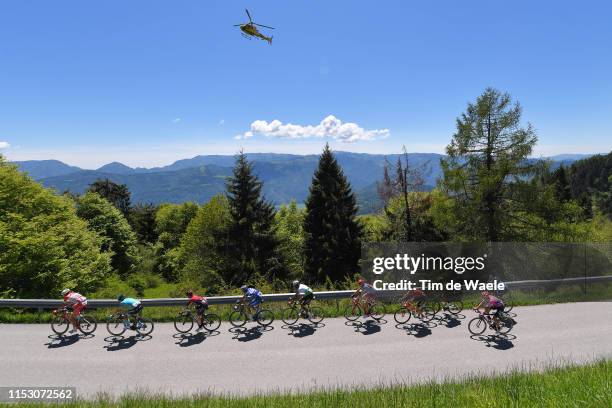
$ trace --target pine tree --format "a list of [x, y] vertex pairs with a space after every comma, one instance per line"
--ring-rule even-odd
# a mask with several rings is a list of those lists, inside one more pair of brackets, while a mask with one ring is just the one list
[[477, 99], [475, 104], [469, 103], [467, 109], [457, 120], [457, 131], [447, 149], [447, 158], [441, 160], [444, 176], [440, 185], [457, 203], [453, 207], [459, 236], [472, 240], [497, 241], [515, 238], [520, 233], [518, 224], [523, 222], [518, 215], [528, 203], [519, 194], [523, 188], [524, 180], [532, 174], [533, 170], [527, 160], [537, 139], [532, 126], [521, 127], [521, 106], [517, 103], [513, 104], [510, 95], [488, 87]]
[[348, 182], [328, 145], [326, 145], [320, 158], [318, 168], [314, 175], [306, 203], [306, 214], [304, 222], [305, 242], [305, 271], [306, 279], [311, 282], [323, 282], [328, 278], [335, 283], [357, 272], [361, 246], [361, 226], [356, 219], [357, 207], [355, 197]]
[[276, 277], [281, 278], [284, 270], [278, 255], [278, 244], [274, 227], [274, 219], [275, 213], [273, 205], [265, 200], [262, 195], [262, 184], [253, 172], [252, 165], [248, 161], [244, 153], [240, 152], [237, 158], [233, 173], [226, 186], [231, 218], [227, 247], [227, 252], [232, 270], [233, 278], [229, 284], [241, 284], [246, 282], [257, 273], [271, 279]]

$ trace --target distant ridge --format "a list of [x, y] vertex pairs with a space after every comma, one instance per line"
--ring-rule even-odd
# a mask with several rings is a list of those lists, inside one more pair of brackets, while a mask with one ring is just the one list
[[[132, 168], [118, 162], [111, 162], [95, 170], [86, 170], [54, 160], [30, 161], [15, 162], [21, 170], [28, 172], [31, 177], [60, 192], [68, 190], [75, 193], [83, 193], [94, 180], [107, 178], [115, 182], [127, 185], [132, 193], [132, 201], [157, 204], [164, 202], [179, 203], [187, 201], [206, 202], [213, 196], [225, 191], [225, 180], [231, 174], [235, 159], [235, 155], [200, 155], [192, 158], [179, 160], [167, 166], [152, 168]], [[247, 156], [264, 185], [264, 193], [267, 199], [278, 205], [294, 200], [300, 203], [305, 202], [313, 174], [316, 168], [319, 156], [269, 153], [252, 153]], [[379, 206], [375, 184], [381, 179], [385, 160], [395, 164], [399, 154], [386, 155], [337, 151], [335, 155], [358, 197], [361, 207], [369, 211]], [[425, 189], [432, 189], [441, 174], [440, 159], [444, 155], [433, 153], [408, 153], [408, 160], [412, 166], [426, 168], [425, 179]], [[568, 165], [574, 161], [591, 155], [559, 155], [548, 158], [553, 162], [553, 166], [561, 164]]]

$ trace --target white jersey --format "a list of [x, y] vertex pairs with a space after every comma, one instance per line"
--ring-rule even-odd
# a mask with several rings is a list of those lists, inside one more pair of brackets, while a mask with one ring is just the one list
[[361, 287], [362, 292], [365, 294], [371, 295], [375, 295], [376, 293], [376, 289], [371, 285], [367, 283], [364, 283]]
[[309, 294], [313, 293], [312, 289], [309, 287], [303, 284], [300, 284], [298, 288], [298, 293], [303, 296]]

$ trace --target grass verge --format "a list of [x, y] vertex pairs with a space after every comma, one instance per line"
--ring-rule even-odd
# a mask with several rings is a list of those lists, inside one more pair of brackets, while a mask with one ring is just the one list
[[[495, 377], [474, 377], [461, 381], [404, 386], [384, 387], [361, 391], [353, 390], [332, 390], [298, 394], [260, 395], [248, 397], [214, 396], [197, 396], [173, 399], [161, 396], [141, 395], [128, 395], [116, 400], [102, 397], [93, 401], [79, 401], [72, 404], [57, 404], [52, 406], [107, 407], [207, 407], [213, 408], [228, 407], [266, 408], [307, 406], [312, 407], [374, 407], [378, 408], [395, 407], [591, 407], [612, 407], [612, 361], [608, 360], [584, 366], [558, 367], [539, 372], [515, 372]], [[24, 403], [17, 406], [32, 407], [44, 406], [43, 404]]]

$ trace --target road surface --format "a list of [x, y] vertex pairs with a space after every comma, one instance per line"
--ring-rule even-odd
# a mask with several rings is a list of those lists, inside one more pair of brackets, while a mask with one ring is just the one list
[[230, 332], [226, 322], [214, 335], [183, 337], [176, 334], [172, 324], [157, 324], [151, 338], [140, 339], [129, 336], [118, 342], [108, 335], [104, 325], [99, 326], [95, 336], [88, 338], [75, 336], [62, 340], [52, 336], [49, 325], [0, 324], [0, 386], [75, 386], [80, 397], [94, 397], [99, 391], [117, 396], [129, 392], [151, 392], [177, 395], [199, 393], [227, 393], [244, 395], [280, 391], [307, 391], [316, 388], [372, 386], [463, 377], [468, 374], [489, 373], [513, 368], [537, 369], [550, 364], [584, 363], [602, 358], [612, 358], [612, 302], [598, 302], [521, 307], [515, 308], [517, 325], [506, 339], [489, 337], [470, 337], [466, 324], [476, 314], [468, 309], [459, 319], [451, 322], [436, 320], [427, 328], [409, 325], [398, 326], [389, 314], [381, 325], [366, 324], [356, 327], [348, 325], [343, 318], [326, 319], [322, 327], [291, 330], [277, 320], [268, 331]]

